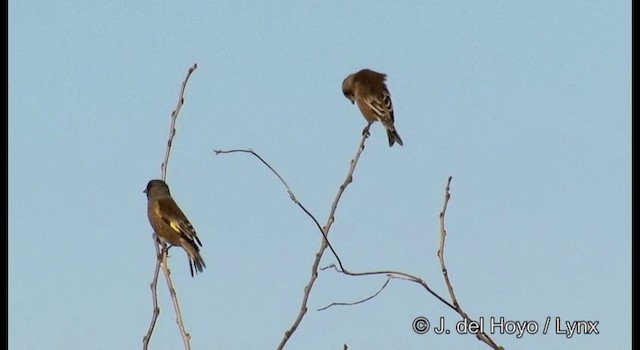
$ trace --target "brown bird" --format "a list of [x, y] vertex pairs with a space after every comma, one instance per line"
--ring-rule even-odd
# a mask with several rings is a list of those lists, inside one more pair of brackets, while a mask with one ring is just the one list
[[202, 272], [206, 265], [200, 254], [198, 245], [202, 245], [192, 225], [180, 209], [170, 194], [168, 185], [163, 180], [150, 180], [143, 192], [147, 194], [148, 204], [147, 212], [149, 221], [157, 236], [163, 242], [173, 246], [180, 246], [185, 250], [189, 257], [189, 262], [191, 274], [194, 277], [194, 266], [197, 273]]
[[394, 113], [390, 94], [385, 83], [386, 78], [386, 74], [380, 73], [367, 69], [363, 69], [356, 73], [350, 75], [345, 78], [342, 85], [343, 94], [353, 103], [357, 104], [361, 112], [367, 121], [368, 125], [363, 132], [367, 132], [370, 125], [376, 121], [380, 121], [387, 131], [390, 148], [396, 142], [402, 146], [403, 142], [396, 130], [394, 124]]

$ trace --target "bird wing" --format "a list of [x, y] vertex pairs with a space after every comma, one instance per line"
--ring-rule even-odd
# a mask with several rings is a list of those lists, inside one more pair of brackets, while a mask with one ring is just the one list
[[184, 214], [180, 209], [172, 198], [163, 198], [158, 200], [157, 201], [156, 212], [162, 219], [162, 220], [174, 230], [191, 241], [196, 241], [201, 247], [202, 245], [195, 230]]
[[385, 89], [381, 95], [370, 95], [364, 100], [369, 107], [375, 114], [378, 119], [384, 124], [390, 117], [391, 124], [393, 124], [394, 118], [393, 107], [391, 99], [389, 92]]

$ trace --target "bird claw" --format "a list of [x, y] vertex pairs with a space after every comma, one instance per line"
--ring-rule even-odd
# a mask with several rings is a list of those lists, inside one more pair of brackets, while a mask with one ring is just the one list
[[371, 124], [369, 124], [362, 130], [362, 134], [363, 136], [368, 138], [370, 135], [369, 129], [370, 129]]

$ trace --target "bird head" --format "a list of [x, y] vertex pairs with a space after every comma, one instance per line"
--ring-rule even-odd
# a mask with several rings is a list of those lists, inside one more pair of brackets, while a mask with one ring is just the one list
[[355, 97], [353, 83], [354, 75], [352, 74], [348, 76], [348, 77], [344, 79], [342, 86], [342, 90], [345, 97], [353, 104], [355, 101]]
[[150, 181], [149, 181], [143, 193], [146, 193], [148, 197], [149, 196], [151, 192], [164, 192], [169, 193], [169, 189], [167, 184], [164, 181], [155, 179]]

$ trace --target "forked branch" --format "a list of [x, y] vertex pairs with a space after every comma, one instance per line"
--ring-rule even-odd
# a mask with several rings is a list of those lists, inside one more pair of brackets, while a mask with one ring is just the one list
[[344, 269], [340, 258], [328, 240], [328, 235], [331, 227], [335, 220], [335, 214], [340, 200], [346, 188], [353, 180], [353, 176], [359, 159], [365, 148], [365, 142], [369, 135], [369, 125], [363, 131], [362, 137], [355, 155], [351, 160], [348, 173], [344, 181], [340, 186], [332, 204], [331, 209], [326, 223], [322, 228], [318, 221], [301, 203], [297, 198], [291, 189], [277, 171], [255, 152], [251, 149], [213, 150], [218, 155], [239, 152], [250, 153], [256, 157], [276, 175], [286, 188], [290, 198], [297, 205], [312, 219], [316, 226], [321, 232], [323, 239], [311, 267], [311, 276], [305, 288], [299, 312], [290, 328], [285, 333], [277, 349], [282, 350], [290, 338], [299, 326], [307, 311], [307, 306], [310, 293], [318, 276], [318, 271], [320, 262], [327, 247], [331, 250], [341, 269]]
[[[176, 322], [181, 333], [184, 345], [186, 350], [190, 350], [190, 336], [185, 327], [180, 310], [178, 296], [171, 279], [171, 273], [168, 266], [168, 247], [160, 242], [154, 233], [153, 237], [157, 259], [153, 279], [150, 286], [152, 291], [153, 309], [152, 318], [147, 332], [143, 338], [143, 350], [147, 350], [160, 310], [157, 301], [157, 283], [160, 267], [162, 267], [167, 284], [173, 303], [176, 316]], [[176, 107], [171, 114], [171, 120], [168, 139], [164, 159], [161, 165], [161, 177], [164, 182], [166, 180], [169, 158], [171, 149], [176, 132], [176, 124], [180, 109], [184, 103], [184, 94], [187, 83], [191, 75], [197, 68], [197, 64], [194, 64], [188, 71], [186, 76], [182, 83]]]
[[[446, 240], [445, 218], [448, 205], [451, 197], [450, 192], [450, 184], [453, 178], [449, 176], [445, 189], [445, 195], [441, 212], [439, 213], [440, 229], [440, 243], [437, 255], [439, 259], [442, 271], [452, 302], [446, 300], [430, 288], [428, 284], [423, 279], [403, 272], [393, 271], [376, 271], [355, 273], [339, 268], [334, 265], [330, 265], [322, 269], [334, 268], [337, 272], [352, 276], [386, 275], [387, 279], [382, 287], [375, 294], [355, 302], [343, 302], [330, 304], [318, 310], [325, 310], [333, 306], [343, 305], [342, 306], [359, 304], [371, 300], [380, 294], [388, 284], [391, 279], [398, 279], [405, 280], [419, 284], [426, 290], [444, 304], [456, 312], [467, 322], [472, 320], [459, 304], [456, 297], [446, 268], [444, 256], [445, 238]], [[504, 349], [498, 345], [485, 333], [482, 331], [476, 334], [477, 339], [483, 342], [494, 349]]]

